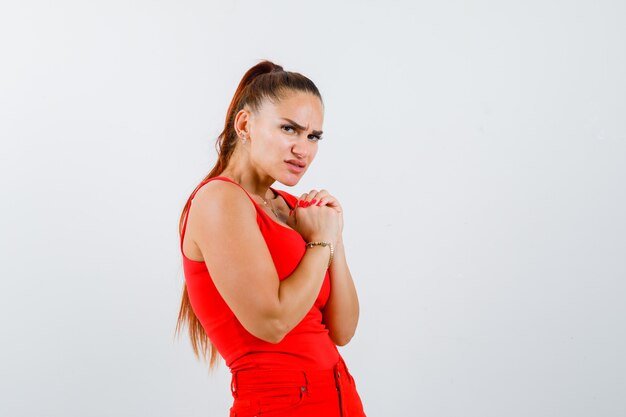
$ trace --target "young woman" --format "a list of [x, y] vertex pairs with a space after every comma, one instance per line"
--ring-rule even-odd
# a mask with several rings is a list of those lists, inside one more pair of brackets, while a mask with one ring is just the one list
[[347, 264], [342, 240], [343, 214], [339, 201], [326, 190], [313, 190], [298, 197], [271, 186], [276, 180], [287, 186], [296, 185], [314, 160], [322, 137], [323, 105], [321, 95], [313, 82], [301, 74], [287, 71], [270, 61], [263, 61], [248, 70], [241, 81], [228, 109], [224, 129], [217, 141], [218, 160], [215, 166], [189, 197], [179, 222], [185, 283], [176, 331], [187, 323], [195, 355], [210, 356], [209, 370], [216, 362], [216, 349], [230, 368], [233, 401], [229, 416], [365, 417], [355, 382], [337, 348], [348, 343], [356, 331], [359, 313], [357, 293]]

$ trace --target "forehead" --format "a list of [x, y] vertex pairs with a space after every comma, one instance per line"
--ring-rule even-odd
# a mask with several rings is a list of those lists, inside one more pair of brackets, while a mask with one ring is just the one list
[[268, 117], [277, 118], [286, 117], [300, 124], [305, 125], [310, 124], [309, 128], [316, 129], [321, 129], [321, 125], [323, 121], [323, 106], [320, 100], [316, 95], [309, 93], [296, 91], [287, 93], [283, 98], [275, 102], [265, 99], [259, 112]]

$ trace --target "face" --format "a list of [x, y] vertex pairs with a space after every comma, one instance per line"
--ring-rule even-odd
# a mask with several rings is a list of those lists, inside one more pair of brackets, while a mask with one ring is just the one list
[[307, 170], [314, 159], [319, 146], [318, 142], [322, 136], [323, 112], [323, 105], [318, 97], [309, 93], [299, 92], [292, 92], [283, 99], [274, 104], [267, 98], [257, 112], [250, 112], [247, 128], [250, 139], [250, 161], [256, 169], [278, 181], [286, 185], [293, 185], [297, 183]]

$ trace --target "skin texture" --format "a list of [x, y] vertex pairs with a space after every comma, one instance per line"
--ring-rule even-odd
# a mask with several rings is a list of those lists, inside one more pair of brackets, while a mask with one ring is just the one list
[[[306, 241], [323, 240], [333, 242], [335, 252], [329, 272], [331, 281], [331, 294], [323, 313], [323, 320], [335, 345], [346, 345], [353, 336], [358, 322], [359, 308], [357, 293], [347, 264], [342, 238], [343, 226], [343, 210], [338, 200], [326, 190], [313, 190], [300, 196], [297, 208], [291, 212], [282, 197], [274, 195], [269, 188], [276, 180], [288, 186], [296, 185], [314, 160], [320, 145], [316, 135], [322, 130], [323, 116], [323, 105], [317, 97], [309, 93], [291, 92], [276, 104], [266, 99], [257, 112], [245, 107], [235, 117], [235, 128], [240, 138], [226, 169], [220, 174], [240, 184], [275, 219], [300, 233]], [[256, 212], [245, 193], [236, 185], [221, 181], [212, 181], [198, 191], [191, 206], [183, 249], [189, 258], [206, 262], [217, 289], [244, 327], [254, 335], [269, 342], [277, 343], [300, 322], [312, 306], [319, 292], [328, 264], [329, 248], [319, 246], [308, 249], [295, 271], [283, 281], [279, 281], [271, 257], [256, 223]], [[305, 171], [293, 173], [285, 161], [292, 159], [306, 163]], [[278, 217], [264, 204], [261, 195], [278, 213]], [[289, 118], [305, 129], [300, 129], [282, 118]]]

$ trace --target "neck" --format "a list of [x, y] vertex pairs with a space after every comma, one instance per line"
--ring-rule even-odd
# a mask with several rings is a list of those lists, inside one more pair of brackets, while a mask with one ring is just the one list
[[233, 155], [230, 162], [227, 167], [220, 175], [231, 179], [240, 185], [251, 194], [254, 194], [268, 201], [277, 198], [269, 188], [276, 180], [272, 177], [254, 168], [251, 163], [243, 158]]

